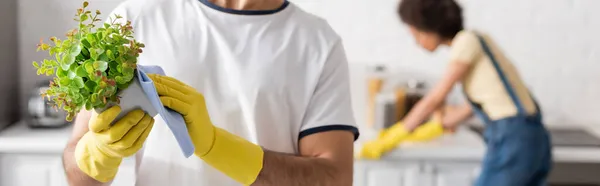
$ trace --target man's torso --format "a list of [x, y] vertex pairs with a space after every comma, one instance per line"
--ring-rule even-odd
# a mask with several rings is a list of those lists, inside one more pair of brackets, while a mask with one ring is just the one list
[[[331, 47], [338, 38], [325, 22], [303, 11], [291, 4], [286, 5], [279, 10], [259, 15], [237, 15], [245, 12], [224, 12], [216, 10], [196, 0], [130, 0], [119, 7], [115, 13], [130, 14], [126, 18], [132, 20], [136, 38], [147, 46], [138, 60], [141, 65], [160, 65], [167, 74], [195, 88], [205, 96], [212, 122], [217, 126], [243, 137], [268, 149], [280, 152], [297, 153], [298, 135], [300, 131], [304, 113], [319, 78], [321, 69]], [[136, 185], [181, 185], [220, 186], [239, 185], [204, 163], [196, 157], [184, 158], [169, 130], [158, 116], [153, 129], [147, 140], [143, 151], [137, 155], [139, 160], [137, 173], [138, 177]]]

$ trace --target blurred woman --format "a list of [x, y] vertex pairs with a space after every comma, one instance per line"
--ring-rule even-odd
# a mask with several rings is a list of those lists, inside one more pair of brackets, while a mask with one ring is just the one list
[[470, 117], [473, 112], [485, 123], [484, 135], [487, 147], [486, 155], [483, 161], [482, 171], [476, 183], [479, 186], [532, 186], [545, 185], [548, 174], [551, 169], [552, 158], [551, 153], [551, 145], [548, 132], [543, 123], [540, 109], [519, 75], [516, 68], [489, 36], [477, 31], [463, 28], [462, 8], [453, 0], [402, 0], [398, 9], [398, 14], [403, 23], [407, 26], [419, 46], [431, 52], [435, 51], [439, 46], [448, 46], [450, 50], [449, 61], [446, 72], [439, 84], [414, 107], [401, 123], [402, 127], [397, 127], [407, 132], [399, 132], [397, 137], [407, 136], [435, 111], [444, 101], [455, 84], [462, 84], [463, 92], [469, 103], [460, 109], [445, 114], [442, 124], [445, 128], [452, 128]]

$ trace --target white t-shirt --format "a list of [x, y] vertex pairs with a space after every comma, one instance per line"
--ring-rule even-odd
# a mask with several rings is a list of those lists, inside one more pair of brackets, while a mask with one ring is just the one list
[[[324, 20], [302, 10], [292, 3], [286, 2], [279, 9], [271, 11], [243, 11], [220, 8], [204, 0], [128, 0], [116, 8], [112, 14], [118, 14], [131, 21], [135, 32], [135, 38], [146, 45], [138, 60], [140, 65], [160, 65], [167, 74], [195, 88], [204, 95], [212, 122], [222, 128], [273, 151], [298, 154], [298, 142], [300, 138], [315, 133], [333, 130], [347, 130], [353, 132], [357, 138], [358, 134], [351, 106], [348, 66], [341, 39]], [[167, 185], [188, 186], [226, 186], [241, 185], [206, 164], [196, 156], [185, 158], [164, 121], [157, 117], [154, 127], [146, 142], [144, 150], [137, 154], [137, 186], [162, 186]]]

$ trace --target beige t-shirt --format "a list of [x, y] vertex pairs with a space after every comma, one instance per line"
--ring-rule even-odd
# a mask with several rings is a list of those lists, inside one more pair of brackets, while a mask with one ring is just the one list
[[[452, 63], [463, 63], [471, 65], [471, 69], [462, 81], [464, 91], [471, 100], [481, 105], [483, 111], [488, 115], [491, 120], [495, 120], [517, 115], [518, 111], [494, 66], [489, 56], [486, 55], [476, 34], [479, 32], [469, 31], [461, 31], [455, 37], [452, 42], [450, 52]], [[532, 114], [536, 112], [535, 104], [519, 75], [517, 70], [506, 56], [502, 52], [496, 44], [487, 36], [483, 34], [478, 35], [482, 35], [507, 79], [511, 87], [517, 96], [527, 113]]]

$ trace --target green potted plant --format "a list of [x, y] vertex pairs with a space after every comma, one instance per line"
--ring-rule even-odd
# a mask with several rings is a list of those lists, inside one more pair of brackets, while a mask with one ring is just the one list
[[[48, 88], [40, 96], [50, 99], [53, 107], [58, 110], [64, 110], [67, 114], [66, 121], [72, 121], [74, 117], [81, 109], [101, 111], [112, 105], [119, 104], [123, 111], [121, 115], [134, 108], [141, 108], [154, 116], [156, 112], [146, 97], [136, 78], [137, 58], [142, 52], [143, 44], [135, 40], [133, 36], [133, 29], [130, 21], [126, 21], [119, 15], [112, 16], [107, 22], [101, 23], [100, 17], [101, 13], [98, 9], [94, 12], [87, 10], [89, 3], [85, 0], [82, 7], [78, 9], [74, 20], [78, 22], [78, 27], [67, 32], [66, 39], [61, 39], [51, 36], [49, 44], [41, 40], [37, 47], [38, 51], [48, 51], [52, 59], [45, 59], [40, 62], [33, 62], [33, 66], [37, 69], [37, 75], [53, 76]], [[96, 24], [102, 25], [97, 28]]]

